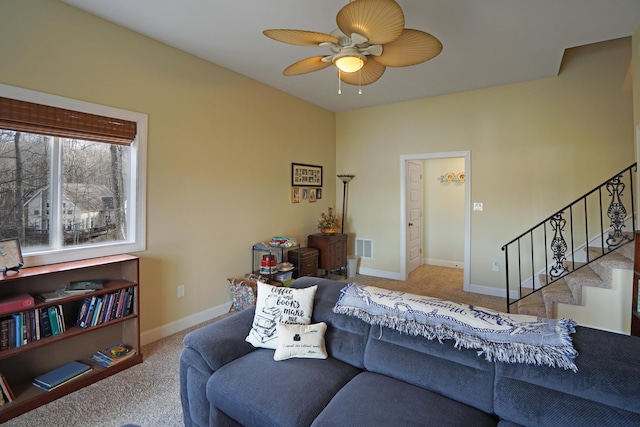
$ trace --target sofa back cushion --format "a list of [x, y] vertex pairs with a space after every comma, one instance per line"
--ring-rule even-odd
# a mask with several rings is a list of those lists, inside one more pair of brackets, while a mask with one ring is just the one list
[[372, 326], [364, 357], [366, 370], [389, 376], [437, 393], [489, 413], [493, 412], [494, 364], [477, 355], [477, 350], [455, 348], [453, 340], [445, 340], [441, 343], [437, 340], [430, 340], [421, 336], [413, 336], [380, 326]]
[[340, 295], [340, 291], [347, 284], [331, 280], [314, 277], [302, 277], [292, 283], [290, 287], [303, 288], [317, 285], [311, 323], [325, 322], [328, 327], [324, 338], [328, 356], [362, 369], [364, 365], [364, 352], [369, 334], [370, 326], [357, 318], [336, 314], [332, 311]]
[[634, 337], [578, 326], [573, 337], [573, 344], [579, 355], [575, 359], [577, 373], [561, 369], [535, 365], [496, 363], [496, 375], [495, 412], [503, 419], [524, 425], [640, 425], [640, 365], [637, 358], [640, 353], [640, 338]]

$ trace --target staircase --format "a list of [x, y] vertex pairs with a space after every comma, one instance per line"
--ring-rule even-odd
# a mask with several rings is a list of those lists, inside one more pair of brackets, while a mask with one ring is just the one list
[[634, 186], [636, 179], [637, 164], [633, 164], [589, 192], [506, 244], [502, 248], [505, 254], [506, 287], [508, 298], [506, 311], [551, 318], [556, 317], [558, 304], [582, 305], [584, 286], [612, 289], [614, 268], [633, 270], [634, 245], [628, 244], [634, 241], [635, 219]]
[[[628, 233], [630, 240], [618, 248], [588, 264], [583, 264], [584, 268], [578, 269], [554, 281], [549, 275], [543, 274], [538, 276], [538, 282], [546, 285], [540, 287], [540, 292], [533, 293], [530, 298], [525, 297], [517, 302], [517, 313], [550, 318], [556, 318], [557, 303], [576, 305], [583, 305], [583, 287], [588, 286], [607, 289], [613, 288], [613, 269], [620, 269], [633, 270], [634, 248], [633, 244], [629, 244], [633, 239], [632, 233]], [[591, 253], [591, 259], [596, 257], [600, 248], [587, 248]]]

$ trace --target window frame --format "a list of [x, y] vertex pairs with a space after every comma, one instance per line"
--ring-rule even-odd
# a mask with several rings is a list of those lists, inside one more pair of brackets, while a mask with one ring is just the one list
[[[146, 181], [148, 116], [145, 114], [44, 93], [7, 85], [0, 83], [0, 96], [8, 98], [87, 113], [111, 117], [136, 122], [137, 128], [136, 137], [130, 145], [131, 157], [129, 176], [131, 210], [128, 214], [129, 230], [126, 241], [99, 243], [101, 244], [62, 247], [23, 253], [25, 266], [43, 265], [134, 252], [146, 251]], [[61, 182], [59, 171], [54, 162], [52, 173], [52, 182]], [[63, 205], [58, 196], [58, 204]]]

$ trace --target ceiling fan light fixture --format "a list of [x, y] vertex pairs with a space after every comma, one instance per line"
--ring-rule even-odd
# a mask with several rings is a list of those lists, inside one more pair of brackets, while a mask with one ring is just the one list
[[365, 62], [365, 56], [360, 53], [356, 51], [357, 52], [344, 52], [335, 56], [333, 62], [336, 67], [341, 71], [347, 73], [352, 73], [360, 70], [364, 66]]

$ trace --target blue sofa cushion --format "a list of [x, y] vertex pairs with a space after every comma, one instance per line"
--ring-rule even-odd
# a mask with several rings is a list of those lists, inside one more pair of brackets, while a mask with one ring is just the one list
[[516, 364], [496, 363], [495, 412], [503, 418], [524, 425], [610, 425], [611, 419], [627, 421], [628, 425], [640, 425], [640, 365], [637, 361], [640, 353], [640, 338], [626, 336], [584, 327], [577, 327], [574, 337], [574, 345], [579, 354], [575, 361], [578, 368], [578, 373], [528, 365]]
[[365, 348], [369, 334], [370, 325], [356, 318], [333, 313], [333, 308], [337, 301], [344, 283], [326, 279], [313, 277], [302, 277], [293, 282], [291, 287], [305, 287], [318, 285], [315, 297], [311, 323], [323, 322], [327, 323], [327, 331], [325, 335], [325, 343], [329, 357], [334, 358], [362, 369], [364, 365], [363, 361]]
[[205, 326], [189, 333], [184, 337], [183, 342], [185, 346], [195, 350], [206, 363], [212, 371], [227, 363], [255, 350], [253, 346], [244, 340], [251, 328], [253, 322], [255, 307], [252, 307], [243, 311], [234, 314], [219, 321]]
[[359, 375], [342, 388], [315, 420], [311, 427], [358, 427], [383, 426], [387, 427], [400, 426], [472, 426], [477, 427], [497, 425], [498, 420], [493, 416], [435, 393], [380, 374], [365, 372]]
[[453, 340], [446, 340], [441, 343], [436, 340], [429, 340], [425, 338], [410, 336], [397, 331], [379, 326], [375, 326], [371, 329], [369, 343], [365, 352], [365, 367], [368, 371], [380, 373], [435, 392], [474, 407], [488, 413], [493, 412], [493, 398], [494, 364], [477, 355], [475, 350], [455, 348]]
[[215, 371], [207, 383], [206, 390], [208, 400], [217, 408], [242, 425], [291, 427], [308, 426], [339, 390], [361, 371], [354, 367], [334, 359], [290, 359], [282, 361], [273, 361], [274, 351], [267, 349], [259, 349], [226, 365]]

